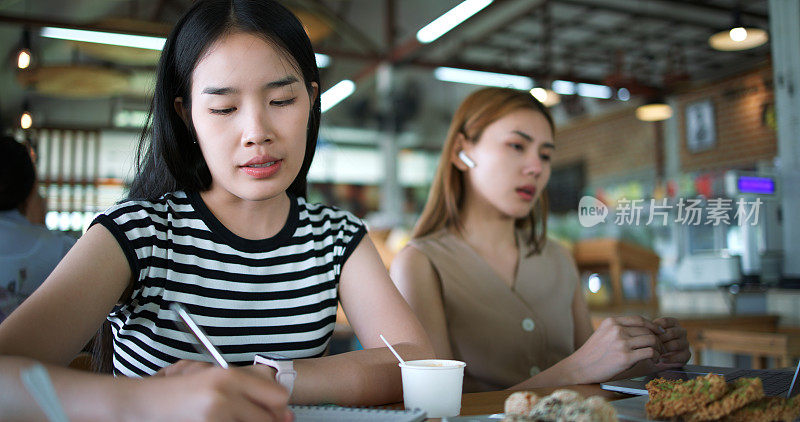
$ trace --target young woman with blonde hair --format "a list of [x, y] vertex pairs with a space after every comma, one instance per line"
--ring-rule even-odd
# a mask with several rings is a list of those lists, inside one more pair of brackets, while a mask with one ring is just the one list
[[426, 329], [438, 357], [458, 359], [467, 362], [464, 392], [510, 388], [527, 388], [599, 382], [684, 364], [690, 357], [685, 331], [672, 317], [650, 321], [637, 315], [605, 319], [595, 331], [592, 327], [574, 263], [567, 249], [546, 238], [547, 198], [545, 190], [551, 171], [550, 159], [555, 150], [553, 121], [546, 108], [526, 92], [500, 88], [486, 88], [469, 95], [457, 110], [451, 124], [427, 204], [413, 232], [411, 243], [398, 254], [391, 267], [392, 278]]

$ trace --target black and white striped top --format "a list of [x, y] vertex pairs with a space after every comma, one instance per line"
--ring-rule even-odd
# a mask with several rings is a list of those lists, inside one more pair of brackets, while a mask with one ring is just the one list
[[223, 226], [210, 211], [197, 193], [174, 192], [163, 196], [157, 201], [125, 201], [110, 208], [95, 219], [115, 236], [126, 256], [134, 276], [134, 285], [130, 300], [113, 310], [107, 317], [112, 326], [114, 348], [113, 363], [114, 375], [135, 376], [149, 375], [181, 359], [209, 361], [193, 347], [195, 341], [175, 324], [177, 317], [167, 307], [172, 301], [183, 303], [199, 325], [201, 325], [228, 362], [235, 364], [251, 364], [256, 353], [274, 353], [293, 358], [317, 357], [324, 353], [333, 330], [336, 315], [339, 277], [344, 263], [366, 233], [365, 225], [352, 214], [332, 207], [306, 203], [303, 198], [291, 198], [291, 208], [287, 221], [281, 231], [270, 239], [250, 240], [239, 237]]

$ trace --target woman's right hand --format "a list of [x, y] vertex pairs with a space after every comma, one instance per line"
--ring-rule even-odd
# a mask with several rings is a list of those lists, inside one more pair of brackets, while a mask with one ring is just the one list
[[658, 335], [664, 332], [652, 322], [640, 316], [625, 316], [605, 319], [587, 341], [574, 353], [569, 358], [580, 373], [580, 383], [597, 383], [606, 381], [637, 364], [641, 361], [648, 360], [652, 363], [656, 362], [664, 349]]
[[214, 367], [213, 363], [183, 359], [185, 360], [180, 360], [173, 364], [162, 368], [156, 372], [153, 376], [167, 376], [186, 375], [203, 371]]
[[132, 420], [165, 421], [265, 421], [288, 422], [294, 419], [287, 406], [289, 395], [286, 389], [268, 377], [245, 368], [234, 368], [226, 369], [211, 367], [186, 374], [145, 379], [137, 383], [133, 394], [126, 393], [120, 400], [124, 400], [126, 409], [119, 415], [125, 418], [130, 415]]

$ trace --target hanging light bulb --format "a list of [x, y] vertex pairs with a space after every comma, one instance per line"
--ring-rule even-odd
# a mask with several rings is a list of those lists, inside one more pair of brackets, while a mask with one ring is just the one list
[[734, 11], [733, 18], [733, 24], [731, 28], [713, 34], [709, 39], [709, 45], [716, 50], [725, 51], [737, 51], [749, 49], [757, 47], [767, 42], [769, 37], [766, 31], [762, 29], [753, 27], [746, 27], [741, 23], [740, 11]]
[[23, 112], [20, 117], [20, 126], [24, 131], [32, 127], [33, 121], [32, 113], [30, 111], [30, 107], [29, 103], [26, 99], [23, 103]]
[[32, 117], [30, 112], [29, 111], [25, 111], [21, 116], [20, 120], [20, 124], [21, 128], [26, 130], [30, 128], [32, 125]]
[[673, 111], [670, 105], [669, 105], [661, 98], [655, 98], [648, 101], [644, 104], [640, 106], [635, 110], [636, 118], [642, 121], [659, 121], [666, 120], [672, 117]]
[[744, 41], [747, 37], [748, 35], [747, 30], [743, 27], [734, 27], [736, 28], [732, 28], [729, 32], [730, 39], [736, 42], [740, 42]]
[[25, 49], [19, 51], [17, 62], [17, 67], [20, 69], [25, 69], [30, 66], [31, 59], [31, 55], [29, 50]]

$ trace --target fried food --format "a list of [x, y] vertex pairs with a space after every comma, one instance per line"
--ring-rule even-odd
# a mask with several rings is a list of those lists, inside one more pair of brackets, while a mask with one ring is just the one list
[[566, 403], [559, 398], [552, 395], [549, 395], [539, 400], [528, 415], [531, 418], [539, 420], [554, 421], [558, 419]]
[[790, 422], [795, 420], [800, 414], [800, 398], [796, 397], [787, 400], [782, 397], [766, 397], [751, 403], [727, 416], [724, 420], [730, 422], [773, 421], [785, 421]]
[[800, 414], [800, 398], [787, 399], [778, 397], [764, 397], [762, 382], [760, 378], [740, 378], [726, 385], [723, 377], [713, 374], [687, 381], [672, 381], [661, 379], [654, 380], [647, 384], [650, 399], [645, 408], [649, 418], [667, 418], [690, 422], [721, 420], [730, 422], [747, 421], [794, 421]]
[[577, 392], [570, 390], [558, 390], [547, 396], [541, 398], [531, 392], [517, 392], [510, 395], [505, 402], [505, 415], [503, 422], [539, 421], [566, 422], [617, 422], [616, 410], [601, 397], [595, 396], [585, 399]]
[[722, 397], [727, 391], [727, 385], [723, 376], [710, 373], [702, 377], [679, 383], [667, 383], [657, 382], [649, 385], [653, 390], [651, 397], [645, 406], [648, 417], [653, 418], [670, 418], [694, 411], [709, 403]]
[[618, 420], [615, 409], [603, 399], [594, 395], [588, 399], [567, 404], [562, 410], [558, 421], [581, 422], [613, 422]]
[[575, 402], [582, 401], [583, 397], [577, 392], [572, 390], [564, 389], [560, 389], [551, 393], [549, 397], [551, 397], [560, 401], [565, 404], [573, 403]]
[[532, 392], [527, 391], [515, 392], [505, 399], [504, 409], [505, 415], [514, 415], [525, 416], [529, 414], [533, 407], [539, 400], [539, 396]]
[[578, 393], [571, 390], [561, 389], [554, 392], [538, 401], [527, 415], [531, 418], [545, 420], [562, 420], [562, 414], [566, 407], [571, 404], [582, 402], [584, 398]]
[[650, 400], [656, 399], [660, 399], [666, 396], [672, 392], [676, 385], [680, 384], [685, 381], [679, 380], [669, 380], [662, 378], [656, 378], [647, 383], [646, 386]]
[[761, 399], [764, 395], [762, 383], [760, 378], [740, 378], [729, 384], [727, 393], [718, 400], [709, 403], [694, 411], [684, 415], [683, 417], [685, 421], [693, 422], [698, 421], [710, 421], [719, 419], [752, 402]]

